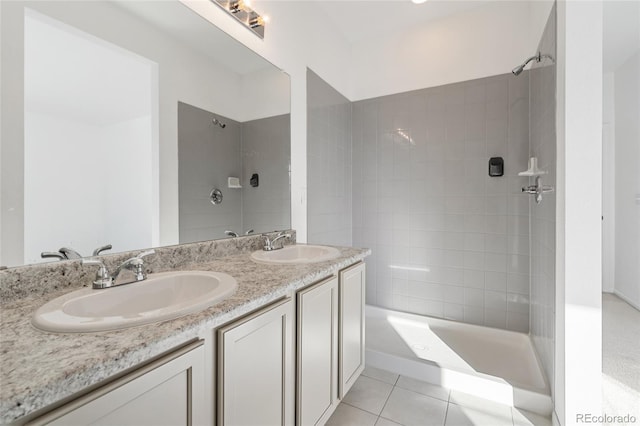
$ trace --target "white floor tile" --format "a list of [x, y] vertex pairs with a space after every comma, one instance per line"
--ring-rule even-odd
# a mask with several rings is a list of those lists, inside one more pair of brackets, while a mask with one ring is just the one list
[[346, 404], [339, 404], [333, 414], [326, 423], [327, 426], [373, 426], [376, 424], [377, 416]]
[[447, 403], [443, 401], [414, 392], [396, 387], [391, 394], [381, 414], [381, 416], [407, 426], [439, 426], [443, 425], [446, 411]]
[[429, 383], [401, 375], [397, 382], [396, 386], [405, 389], [448, 402], [450, 390], [430, 383]]
[[537, 414], [515, 408], [512, 408], [513, 422], [514, 426], [551, 426], [552, 422], [550, 418], [547, 418]]
[[399, 375], [391, 372], [374, 367], [369, 366], [365, 366], [365, 368], [362, 375], [382, 381], [390, 384], [395, 385], [398, 379]]
[[383, 417], [379, 417], [375, 425], [376, 426], [402, 426], [400, 424], [384, 418]]
[[511, 416], [498, 415], [485, 411], [481, 411], [477, 409], [458, 405], [450, 403], [448, 407], [445, 426], [512, 426], [513, 424]]
[[364, 376], [360, 376], [345, 397], [343, 401], [348, 404], [377, 415], [381, 412], [393, 388], [393, 385]]

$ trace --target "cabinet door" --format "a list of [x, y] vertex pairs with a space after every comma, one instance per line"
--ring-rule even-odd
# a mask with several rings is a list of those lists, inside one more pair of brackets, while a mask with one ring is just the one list
[[294, 304], [290, 298], [223, 328], [218, 331], [218, 420], [220, 425], [293, 425], [295, 405], [294, 320]]
[[205, 425], [207, 416], [205, 400], [205, 377], [204, 373], [205, 361], [203, 342], [199, 341], [145, 366], [134, 372], [78, 399], [50, 413], [35, 420], [32, 424], [68, 425], [104, 425], [135, 426], [148, 425], [152, 426], [163, 425]]
[[340, 311], [339, 320], [339, 399], [343, 398], [364, 369], [365, 339], [365, 317], [364, 313], [365, 291], [365, 263], [359, 263], [339, 272], [339, 305]]
[[338, 376], [337, 368], [338, 364], [338, 278], [334, 276], [299, 292], [297, 296], [298, 339], [297, 376], [297, 424], [302, 426], [324, 424], [331, 415], [337, 406]]

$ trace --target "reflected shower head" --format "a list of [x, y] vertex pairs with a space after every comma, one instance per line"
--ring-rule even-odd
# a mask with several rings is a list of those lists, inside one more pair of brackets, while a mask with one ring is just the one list
[[512, 69], [512, 73], [516, 76], [517, 76], [522, 73], [526, 64], [522, 64]]
[[217, 125], [222, 128], [224, 129], [226, 126], [226, 124], [221, 122], [216, 118], [213, 118], [212, 121], [213, 124]]
[[535, 59], [537, 63], [541, 61], [541, 54], [539, 53], [525, 60], [525, 62], [518, 66], [512, 69], [512, 73], [516, 76], [520, 75], [521, 74], [528, 63]]
[[539, 51], [537, 54], [525, 60], [525, 62], [518, 66], [512, 69], [512, 73], [516, 76], [520, 75], [528, 64], [530, 62], [534, 60], [538, 63], [542, 62], [543, 58], [550, 59], [553, 64], [554, 60], [554, 59], [551, 55], [543, 54]]

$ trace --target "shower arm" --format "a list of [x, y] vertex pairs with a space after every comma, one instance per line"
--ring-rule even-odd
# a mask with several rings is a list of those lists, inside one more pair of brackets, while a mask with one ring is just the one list
[[539, 51], [537, 54], [528, 58], [520, 65], [516, 67], [512, 70], [512, 73], [516, 76], [520, 74], [529, 63], [534, 60], [538, 63], [542, 62], [543, 59], [549, 59], [553, 62], [555, 62], [553, 57], [552, 56], [547, 54], [543, 54]]

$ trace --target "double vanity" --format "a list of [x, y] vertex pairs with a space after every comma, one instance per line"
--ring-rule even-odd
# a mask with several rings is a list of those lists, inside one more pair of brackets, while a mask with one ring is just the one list
[[[324, 424], [364, 367], [364, 260], [369, 250], [292, 244], [271, 252], [262, 251], [260, 235], [157, 249], [157, 254], [145, 258], [148, 277], [142, 281], [103, 290], [90, 289], [93, 270], [75, 261], [2, 271], [2, 321], [0, 325], [0, 423], [5, 424], [208, 424], [300, 424]], [[116, 264], [125, 256], [104, 256], [105, 263]], [[83, 283], [74, 283], [73, 277], [82, 277]]]

